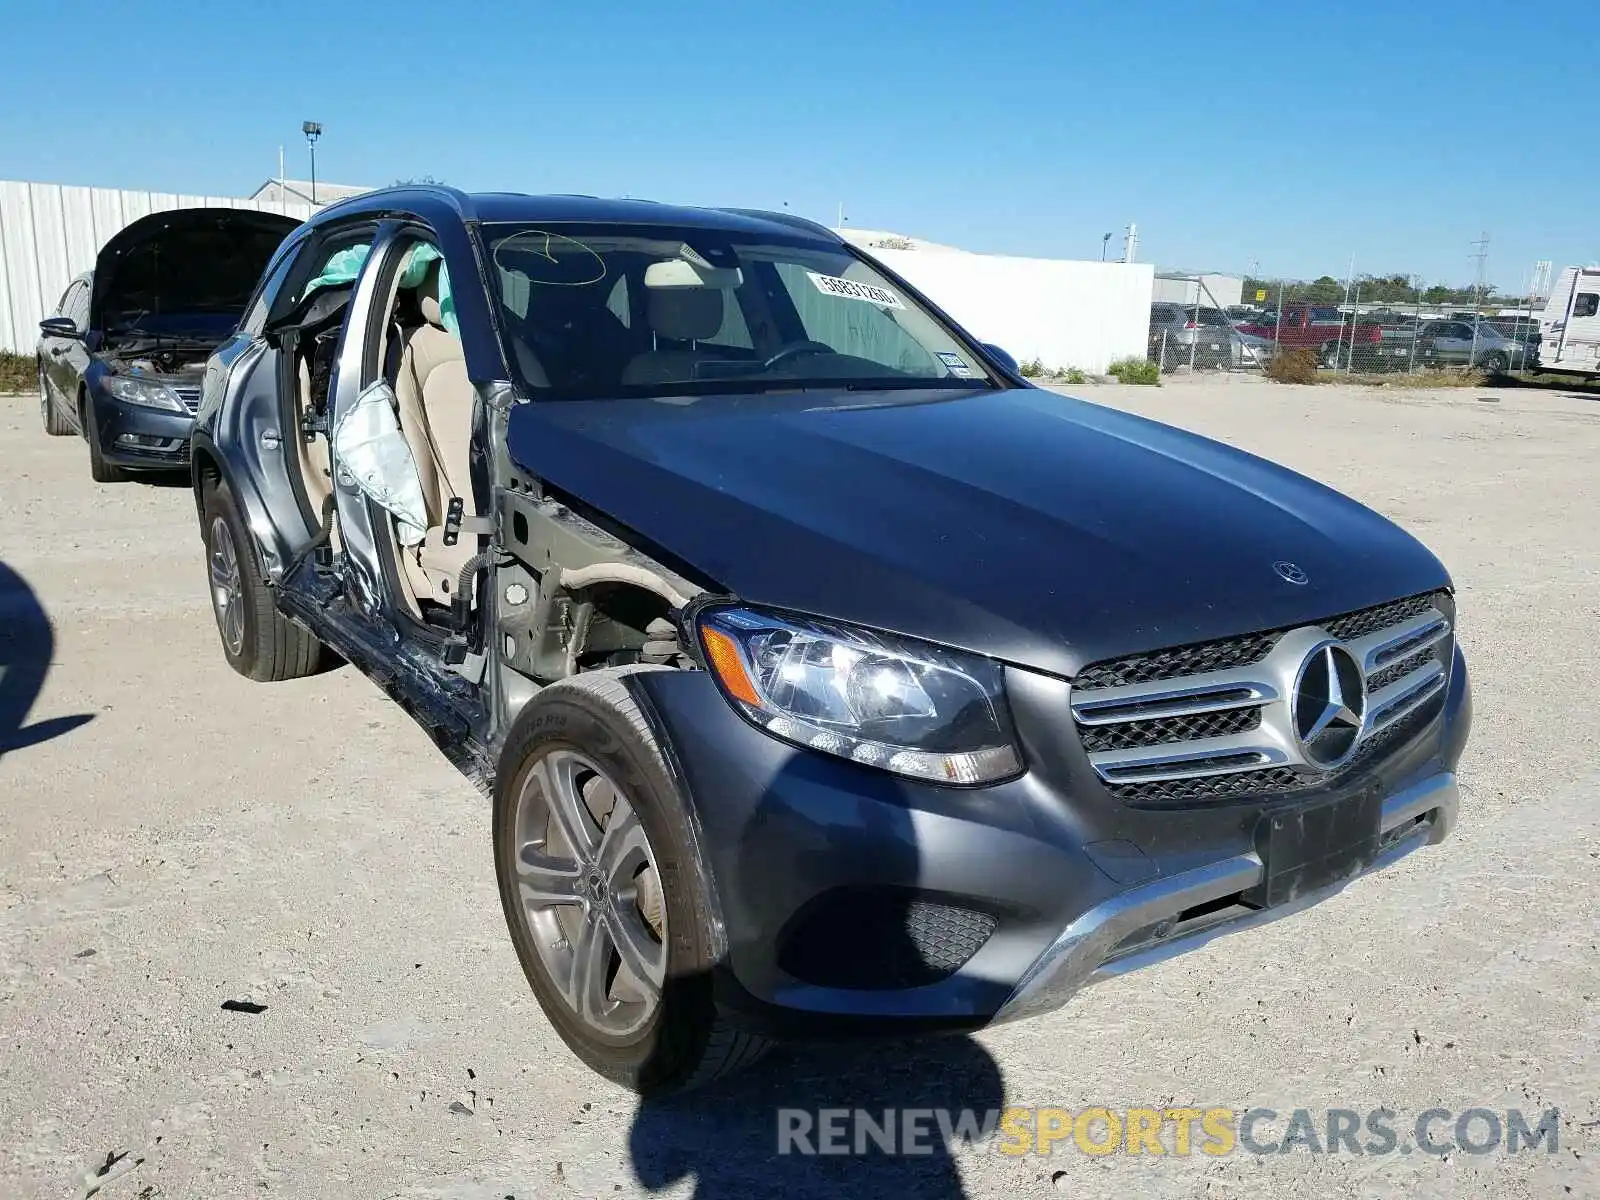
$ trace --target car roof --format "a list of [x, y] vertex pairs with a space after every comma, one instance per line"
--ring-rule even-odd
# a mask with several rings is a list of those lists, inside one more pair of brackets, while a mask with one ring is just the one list
[[737, 208], [707, 208], [671, 205], [645, 199], [612, 199], [583, 195], [537, 195], [507, 192], [467, 193], [454, 188], [435, 185], [405, 185], [362, 193], [327, 205], [312, 219], [317, 223], [366, 213], [407, 212], [437, 220], [450, 213], [463, 222], [489, 223], [535, 221], [667, 225], [769, 235], [800, 232], [841, 243], [840, 236], [819, 223], [789, 214]]

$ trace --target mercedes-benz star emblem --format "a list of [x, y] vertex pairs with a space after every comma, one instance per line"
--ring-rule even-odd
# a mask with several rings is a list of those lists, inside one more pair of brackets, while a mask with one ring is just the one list
[[1305, 571], [1294, 563], [1280, 560], [1273, 564], [1274, 571], [1286, 582], [1297, 585], [1303, 585], [1309, 583], [1309, 577]]
[[1365, 721], [1367, 701], [1365, 683], [1359, 664], [1349, 651], [1336, 643], [1325, 643], [1312, 650], [1302, 665], [1293, 700], [1293, 716], [1295, 728], [1307, 761], [1327, 770], [1338, 766], [1353, 753]]

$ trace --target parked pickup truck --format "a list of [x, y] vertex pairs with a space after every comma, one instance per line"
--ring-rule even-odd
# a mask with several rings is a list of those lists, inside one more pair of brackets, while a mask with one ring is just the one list
[[1310, 348], [1317, 352], [1322, 366], [1344, 366], [1353, 356], [1353, 366], [1366, 369], [1380, 369], [1387, 366], [1400, 367], [1409, 363], [1411, 348], [1410, 330], [1388, 329], [1376, 322], [1360, 319], [1354, 321], [1335, 306], [1289, 304], [1282, 309], [1281, 321], [1267, 313], [1257, 323], [1239, 326], [1243, 332], [1276, 341], [1280, 348]]

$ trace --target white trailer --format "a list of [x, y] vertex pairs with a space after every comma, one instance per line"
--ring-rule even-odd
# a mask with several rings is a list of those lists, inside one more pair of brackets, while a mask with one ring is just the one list
[[1567, 267], [1558, 276], [1540, 321], [1541, 340], [1539, 358], [1540, 370], [1600, 376], [1600, 266]]

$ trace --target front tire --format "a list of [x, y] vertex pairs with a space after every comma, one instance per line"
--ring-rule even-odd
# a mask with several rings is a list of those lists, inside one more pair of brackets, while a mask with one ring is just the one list
[[551, 1024], [573, 1052], [597, 1073], [642, 1095], [662, 1095], [702, 1085], [757, 1060], [769, 1045], [765, 1039], [730, 1025], [713, 1002], [711, 973], [717, 954], [709, 884], [696, 853], [689, 810], [670, 775], [657, 742], [620, 677], [639, 667], [586, 673], [549, 686], [526, 705], [511, 730], [495, 776], [493, 818], [496, 871], [508, 928], [527, 980]]
[[47, 436], [63, 436], [72, 432], [72, 427], [64, 418], [51, 398], [43, 365], [38, 367], [38, 383], [40, 398], [42, 423]]
[[91, 479], [100, 483], [118, 483], [128, 481], [128, 472], [108, 462], [103, 455], [98, 428], [94, 420], [93, 405], [85, 395], [81, 400], [81, 424], [89, 449]]
[[1496, 351], [1483, 356], [1479, 363], [1479, 369], [1489, 376], [1497, 376], [1505, 374], [1509, 366], [1509, 359], [1504, 353]]
[[257, 568], [248, 534], [227, 485], [219, 482], [206, 488], [201, 515], [213, 609], [225, 657], [236, 672], [256, 681], [272, 682], [304, 677], [319, 671], [323, 646], [306, 630], [280, 612]]

